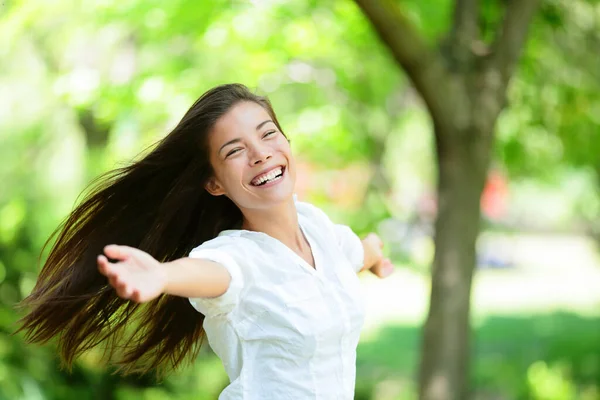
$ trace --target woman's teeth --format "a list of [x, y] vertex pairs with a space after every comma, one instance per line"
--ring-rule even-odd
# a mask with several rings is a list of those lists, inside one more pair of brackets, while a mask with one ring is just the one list
[[278, 168], [274, 170], [265, 175], [264, 175], [257, 179], [253, 181], [253, 185], [258, 186], [259, 186], [265, 183], [279, 179], [282, 175], [282, 168]]

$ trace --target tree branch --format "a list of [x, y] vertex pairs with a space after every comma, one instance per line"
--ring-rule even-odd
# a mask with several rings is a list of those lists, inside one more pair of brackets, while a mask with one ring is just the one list
[[422, 97], [434, 118], [450, 118], [448, 103], [452, 97], [452, 91], [448, 86], [450, 80], [446, 69], [439, 53], [432, 49], [408, 19], [391, 0], [354, 0], [371, 23], [381, 39], [387, 46], [397, 61], [405, 71]]
[[499, 72], [503, 82], [507, 84], [514, 70], [517, 63], [526, 39], [529, 25], [539, 5], [539, 0], [508, 0], [502, 27], [492, 46], [492, 58], [490, 67]]
[[479, 0], [455, 0], [453, 22], [449, 39], [451, 62], [452, 66], [462, 70], [467, 67], [471, 59], [472, 53], [471, 49], [473, 45], [479, 38], [480, 31], [478, 23], [479, 11]]

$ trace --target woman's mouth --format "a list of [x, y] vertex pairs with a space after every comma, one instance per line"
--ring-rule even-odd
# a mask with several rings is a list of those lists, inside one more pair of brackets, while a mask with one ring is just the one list
[[251, 181], [251, 186], [262, 187], [267, 187], [272, 186], [279, 182], [284, 176], [285, 172], [285, 166], [279, 166], [266, 173], [260, 175], [255, 178]]

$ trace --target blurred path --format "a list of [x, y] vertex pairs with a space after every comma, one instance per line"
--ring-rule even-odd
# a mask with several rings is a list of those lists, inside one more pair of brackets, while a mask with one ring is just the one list
[[[563, 310], [581, 314], [600, 315], [600, 262], [593, 243], [586, 238], [570, 236], [513, 235], [497, 238], [503, 249], [509, 249], [515, 267], [508, 269], [488, 269], [478, 270], [475, 275], [472, 298], [473, 321], [492, 314], [536, 314]], [[367, 339], [378, 327], [390, 323], [398, 323], [414, 325], [422, 322], [427, 312], [429, 291], [429, 277], [418, 274], [406, 268], [399, 267], [394, 275], [382, 281], [368, 274], [361, 275], [367, 310], [363, 339]], [[488, 235], [487, 245], [494, 242], [494, 238]], [[510, 247], [505, 243], [510, 240]]]

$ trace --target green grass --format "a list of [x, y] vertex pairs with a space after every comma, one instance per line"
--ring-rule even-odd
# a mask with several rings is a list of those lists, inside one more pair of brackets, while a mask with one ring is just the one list
[[[474, 330], [472, 345], [472, 373], [471, 379], [474, 396], [481, 399], [519, 399], [544, 398], [535, 393], [547, 380], [549, 385], [555, 385], [560, 379], [571, 386], [576, 399], [600, 399], [600, 317], [583, 317], [574, 313], [557, 312], [550, 314], [511, 316], [489, 316]], [[357, 399], [405, 399], [414, 398], [415, 386], [415, 376], [420, 348], [420, 327], [407, 325], [389, 325], [382, 328], [372, 340], [362, 342], [358, 348], [357, 373]], [[547, 367], [536, 374], [534, 365]], [[382, 381], [386, 389], [377, 388]], [[560, 393], [555, 393], [553, 398], [560, 399]], [[572, 397], [562, 397], [566, 400]]]

